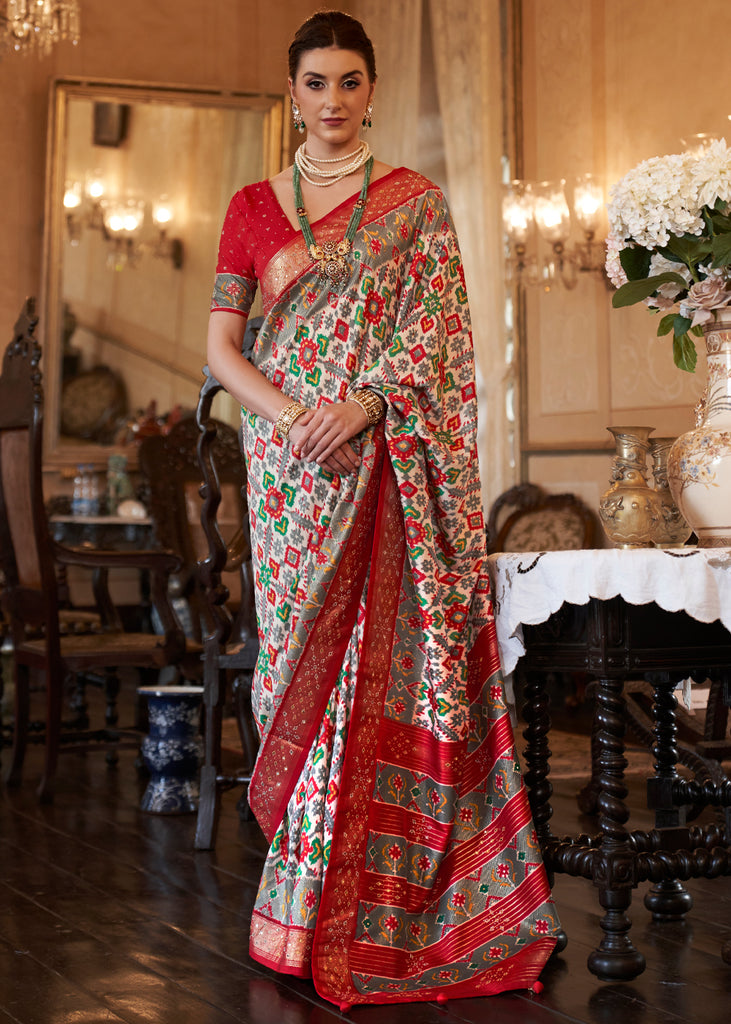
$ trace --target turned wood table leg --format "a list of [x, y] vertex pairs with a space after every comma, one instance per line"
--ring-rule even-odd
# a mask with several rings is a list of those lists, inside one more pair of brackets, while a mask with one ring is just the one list
[[[554, 788], [548, 780], [550, 751], [548, 743], [548, 736], [551, 724], [550, 713], [550, 701], [546, 691], [546, 676], [542, 673], [527, 673], [524, 691], [523, 717], [526, 724], [523, 736], [527, 743], [524, 753], [525, 771], [524, 775], [536, 832], [545, 861], [549, 882], [553, 888], [554, 878], [549, 849], [552, 837], [550, 822], [552, 811], [550, 800]], [[561, 929], [556, 936], [555, 954], [565, 950], [568, 940], [565, 931]]]
[[[528, 672], [525, 679], [523, 716], [526, 726], [522, 734], [527, 744], [523, 752], [525, 768], [524, 773], [534, 823], [539, 841], [544, 851], [552, 835], [550, 825], [552, 810], [550, 802], [553, 788], [548, 779], [550, 752], [548, 738], [551, 722], [549, 709], [550, 704], [546, 689], [546, 676], [542, 673]], [[554, 880], [550, 877], [551, 886]]]
[[629, 935], [631, 924], [627, 911], [631, 905], [632, 891], [638, 881], [637, 863], [629, 843], [628, 834], [624, 826], [630, 816], [625, 801], [628, 792], [624, 779], [624, 770], [627, 764], [624, 754], [624, 715], [623, 680], [599, 678], [596, 698], [597, 734], [599, 771], [597, 803], [602, 840], [596, 854], [593, 883], [599, 891], [599, 901], [606, 913], [600, 924], [604, 934], [598, 947], [588, 957], [589, 970], [602, 980], [626, 981], [638, 976], [645, 968], [645, 958], [634, 946]]
[[[673, 830], [677, 831], [676, 839], [683, 845], [687, 844], [686, 809], [675, 805], [672, 792], [673, 782], [679, 777], [676, 766], [678, 761], [676, 711], [677, 701], [673, 692], [673, 683], [669, 672], [646, 673], [646, 678], [654, 687], [654, 775], [647, 783], [648, 807], [655, 811], [655, 827], [665, 831], [666, 840], [672, 844]], [[654, 922], [681, 919], [693, 906], [692, 897], [679, 880], [667, 878], [658, 882], [649, 889], [644, 898], [645, 907], [652, 912]]]

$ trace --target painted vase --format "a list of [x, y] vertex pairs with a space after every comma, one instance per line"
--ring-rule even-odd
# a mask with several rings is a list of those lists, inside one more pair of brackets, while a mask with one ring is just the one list
[[693, 531], [685, 520], [675, 502], [669, 487], [667, 471], [667, 461], [670, 449], [676, 439], [672, 437], [661, 437], [650, 439], [650, 453], [655, 491], [660, 498], [660, 518], [654, 534], [654, 543], [656, 547], [682, 547]]
[[141, 753], [145, 764], [149, 771], [149, 781], [141, 802], [141, 810], [157, 814], [173, 814], [190, 813], [197, 810], [199, 795], [198, 772], [202, 758], [203, 748], [198, 729], [203, 688], [199, 686], [138, 687], [138, 693], [147, 699], [149, 718], [149, 731], [141, 745]]
[[675, 503], [697, 536], [699, 547], [731, 547], [731, 309], [718, 309], [714, 320], [704, 326], [708, 371], [705, 390], [696, 410], [696, 427], [679, 437], [672, 446], [668, 458], [668, 480]]
[[610, 487], [600, 498], [599, 514], [605, 532], [614, 545], [621, 548], [652, 547], [656, 530], [661, 518], [661, 503], [659, 495], [649, 486], [647, 478], [647, 458], [649, 450], [649, 436], [654, 428], [642, 426], [607, 427], [615, 439], [616, 452], [613, 461]]

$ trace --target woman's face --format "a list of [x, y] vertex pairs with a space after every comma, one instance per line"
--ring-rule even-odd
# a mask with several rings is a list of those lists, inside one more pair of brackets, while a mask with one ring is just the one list
[[344, 148], [355, 144], [367, 105], [373, 93], [374, 84], [370, 83], [365, 61], [357, 52], [331, 47], [305, 51], [301, 56], [295, 80], [289, 80], [291, 97], [299, 107], [308, 132], [308, 151], [313, 156], [320, 150]]

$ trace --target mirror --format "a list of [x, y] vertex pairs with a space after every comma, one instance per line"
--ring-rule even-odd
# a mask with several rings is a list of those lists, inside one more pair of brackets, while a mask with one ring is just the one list
[[[133, 438], [140, 424], [195, 408], [202, 376], [209, 303], [214, 279], [219, 234], [230, 197], [245, 184], [271, 176], [283, 167], [286, 143], [284, 97], [65, 79], [53, 82], [50, 104], [42, 310], [46, 467], [59, 469], [83, 462], [103, 466], [115, 446]], [[239, 412], [233, 407], [216, 413], [238, 423]]]

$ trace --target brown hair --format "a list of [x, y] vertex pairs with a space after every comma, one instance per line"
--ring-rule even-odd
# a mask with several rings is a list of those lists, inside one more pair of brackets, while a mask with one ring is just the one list
[[310, 50], [324, 48], [335, 47], [356, 52], [362, 57], [366, 65], [369, 79], [372, 84], [376, 78], [375, 56], [372, 44], [360, 22], [354, 18], [342, 12], [334, 10], [318, 11], [305, 21], [297, 31], [289, 48], [289, 76], [294, 82], [302, 55]]

